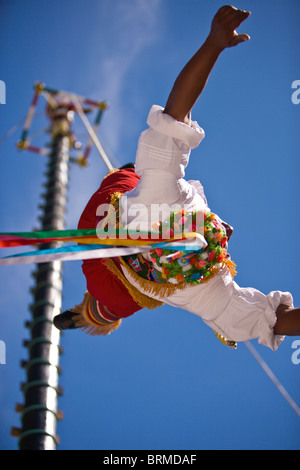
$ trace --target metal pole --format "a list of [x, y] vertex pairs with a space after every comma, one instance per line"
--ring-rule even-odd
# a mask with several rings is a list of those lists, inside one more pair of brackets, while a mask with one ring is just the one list
[[[56, 434], [57, 420], [61, 418], [61, 414], [57, 408], [58, 396], [63, 392], [59, 386], [59, 379], [60, 331], [53, 326], [53, 317], [61, 312], [62, 296], [62, 264], [58, 261], [38, 264], [34, 273], [35, 285], [32, 289], [33, 302], [30, 308], [32, 315], [32, 319], [28, 326], [31, 334], [31, 340], [24, 342], [28, 350], [29, 359], [21, 362], [26, 371], [26, 381], [22, 386], [24, 397], [24, 405], [17, 405], [16, 411], [21, 412], [21, 429], [13, 428], [12, 435], [19, 437], [19, 450], [55, 450], [58, 443], [58, 438]], [[69, 166], [70, 129], [72, 116], [67, 108], [59, 107], [54, 110], [48, 110], [51, 123], [51, 132], [52, 136], [51, 151], [48, 159], [45, 188], [42, 207], [43, 212], [40, 218], [42, 225], [42, 230], [63, 230], [65, 226], [65, 209], [67, 197], [68, 172]], [[52, 248], [58, 245], [52, 244], [44, 244], [41, 248]]]

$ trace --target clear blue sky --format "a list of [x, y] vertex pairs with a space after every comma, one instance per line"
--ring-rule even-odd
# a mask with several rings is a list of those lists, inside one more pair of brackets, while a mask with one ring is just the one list
[[[78, 331], [65, 333], [61, 341], [65, 352], [61, 359], [63, 372], [59, 382], [65, 390], [58, 407], [64, 411], [64, 420], [57, 425], [63, 449], [300, 449], [300, 421], [243, 344], [233, 351], [220, 344], [211, 331], [198, 317], [183, 311], [163, 307], [153, 311], [142, 311], [126, 320], [118, 331], [105, 338], [90, 337]], [[299, 237], [299, 138], [300, 106], [291, 103], [292, 82], [300, 79], [299, 48], [299, 2], [294, 0], [239, 0], [233, 5], [252, 11], [251, 18], [239, 29], [251, 35], [251, 41], [225, 52], [215, 67], [205, 91], [192, 115], [206, 131], [206, 138], [192, 156], [186, 178], [201, 179], [211, 208], [236, 228], [229, 247], [238, 268], [237, 282], [243, 287], [252, 286], [267, 294], [272, 290], [291, 291], [296, 305], [300, 305], [297, 241]], [[223, 2], [215, 0], [73, 0], [31, 1], [5, 0], [1, 2], [0, 56], [1, 60], [0, 79], [6, 83], [6, 105], [1, 105], [0, 138], [26, 115], [32, 97], [34, 81], [42, 81], [51, 87], [71, 91], [98, 100], [107, 100], [110, 106], [104, 115], [99, 135], [120, 165], [133, 160], [139, 133], [145, 128], [147, 114], [152, 103], [164, 105], [176, 75], [206, 37], [212, 17]], [[20, 417], [14, 410], [15, 404], [24, 401], [19, 386], [26, 378], [19, 361], [28, 357], [22, 342], [29, 335], [23, 324], [29, 318], [33, 265], [4, 267], [0, 270], [1, 288], [0, 340], [6, 343], [6, 364], [0, 365], [0, 449], [17, 449], [17, 440], [9, 436], [11, 426], [18, 426]], [[1, 144], [1, 231], [29, 231], [37, 227], [45, 161], [42, 156], [16, 150], [15, 145], [21, 134], [21, 128]], [[86, 203], [107, 171], [94, 148], [88, 169], [71, 166], [67, 228], [74, 228]], [[293, 338], [286, 338], [277, 352], [253, 344], [296, 402], [300, 404], [300, 366], [291, 362]], [[80, 302], [86, 287], [79, 261], [64, 263], [64, 309]], [[42, 106], [35, 122], [37, 131], [45, 125]], [[45, 144], [50, 137], [44, 133], [38, 138]]]

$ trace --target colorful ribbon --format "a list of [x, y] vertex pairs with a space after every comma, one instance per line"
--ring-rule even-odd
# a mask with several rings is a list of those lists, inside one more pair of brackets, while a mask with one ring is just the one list
[[155, 248], [168, 248], [173, 250], [194, 251], [202, 250], [207, 244], [203, 236], [196, 233], [190, 233], [184, 234], [180, 240], [173, 237], [168, 240], [152, 240], [150, 234], [143, 233], [144, 239], [134, 240], [127, 231], [119, 231], [118, 238], [112, 238], [113, 232], [107, 232], [107, 237], [102, 239], [98, 238], [96, 229], [82, 229], [80, 230], [46, 231], [26, 232], [20, 232], [0, 233], [0, 247], [4, 248], [19, 247], [29, 245], [35, 245], [48, 243], [67, 242], [75, 242], [80, 245], [73, 245], [56, 248], [43, 249], [32, 252], [27, 252], [8, 256], [0, 258], [0, 265], [24, 264], [49, 262], [57, 260], [62, 261], [79, 260], [101, 258], [108, 258], [122, 256], [139, 253]]
[[[139, 232], [139, 238], [137, 241], [134, 237], [135, 235], [125, 230], [118, 230], [117, 235], [115, 230], [109, 230], [102, 232], [103, 238], [100, 236], [101, 232], [95, 229], [76, 229], [72, 230], [50, 231], [18, 232], [0, 233], [0, 248], [14, 247], [18, 246], [31, 245], [56, 242], [75, 242], [83, 244], [126, 245], [148, 245], [156, 242], [156, 240], [151, 233]], [[199, 234], [195, 233], [187, 233], [182, 235], [182, 237], [173, 237], [169, 238], [170, 241], [177, 240], [184, 240], [192, 238], [199, 238]]]
[[23, 232], [16, 232], [0, 233], [0, 247], [4, 248], [45, 243], [56, 242], [58, 241], [65, 242], [91, 243], [99, 244], [99, 239], [97, 235], [96, 229], [86, 229], [84, 230], [77, 230], [45, 231]]

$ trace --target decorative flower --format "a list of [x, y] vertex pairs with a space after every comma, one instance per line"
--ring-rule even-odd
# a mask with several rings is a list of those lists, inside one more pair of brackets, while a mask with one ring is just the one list
[[195, 224], [191, 224], [188, 228], [188, 231], [191, 232], [196, 232], [197, 227], [196, 226]]
[[223, 253], [219, 255], [219, 257], [218, 255], [216, 259], [217, 263], [221, 263], [224, 259], [224, 257], [225, 257]]
[[[183, 217], [185, 216], [185, 210], [183, 209], [181, 210], [176, 211], [177, 220], [179, 220]], [[174, 214], [175, 216], [175, 213]]]
[[220, 242], [221, 242], [224, 237], [223, 233], [221, 231], [217, 231], [214, 235], [214, 238], [215, 242], [219, 243]]
[[185, 258], [179, 258], [177, 261], [178, 264], [183, 267], [184, 266], [186, 266], [190, 264], [190, 260], [188, 258], [184, 257]]
[[184, 214], [178, 221], [179, 224], [182, 225], [186, 224], [186, 223], [188, 219]]
[[200, 258], [199, 262], [198, 260], [196, 265], [198, 268], [202, 268], [205, 267], [207, 263], [206, 262], [205, 260], [201, 260]]
[[168, 283], [177, 284], [178, 284], [178, 280], [175, 278], [168, 278]]
[[229, 239], [225, 236], [222, 240], [221, 242], [221, 246], [224, 247], [225, 247], [228, 240]]
[[161, 222], [155, 222], [152, 226], [153, 229], [158, 230], [161, 224], [159, 223]]
[[216, 253], [214, 249], [213, 251], [211, 251], [208, 255], [208, 261], [210, 262], [214, 260], [216, 255]]

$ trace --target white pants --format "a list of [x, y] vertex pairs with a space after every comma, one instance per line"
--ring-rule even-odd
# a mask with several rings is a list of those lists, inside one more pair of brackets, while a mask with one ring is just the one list
[[[136, 172], [142, 176], [136, 188], [126, 194], [127, 209], [133, 208], [137, 204], [143, 204], [147, 210], [139, 216], [142, 222], [149, 224], [149, 216], [152, 204], [162, 204], [175, 205], [190, 210], [208, 208], [202, 185], [197, 181], [187, 182], [184, 178], [184, 170], [187, 166], [191, 149], [199, 145], [204, 136], [204, 132], [195, 121], [188, 125], [175, 120], [170, 116], [163, 113], [163, 108], [154, 105], [150, 111], [147, 122], [150, 127], [140, 135], [136, 159]], [[225, 267], [207, 283], [190, 286], [163, 299], [164, 303], [183, 309], [200, 316], [207, 325], [230, 340], [237, 342], [257, 338], [259, 343], [276, 350], [285, 337], [274, 334], [274, 326], [276, 322], [276, 310], [281, 303], [293, 307], [293, 299], [291, 294], [287, 292], [274, 291], [266, 295], [253, 288], [241, 288], [233, 281], [228, 269]], [[141, 289], [127, 270], [123, 268], [124, 275], [132, 284]], [[133, 217], [127, 217], [128, 227], [137, 220]], [[162, 300], [154, 294], [145, 293], [145, 295]]]

